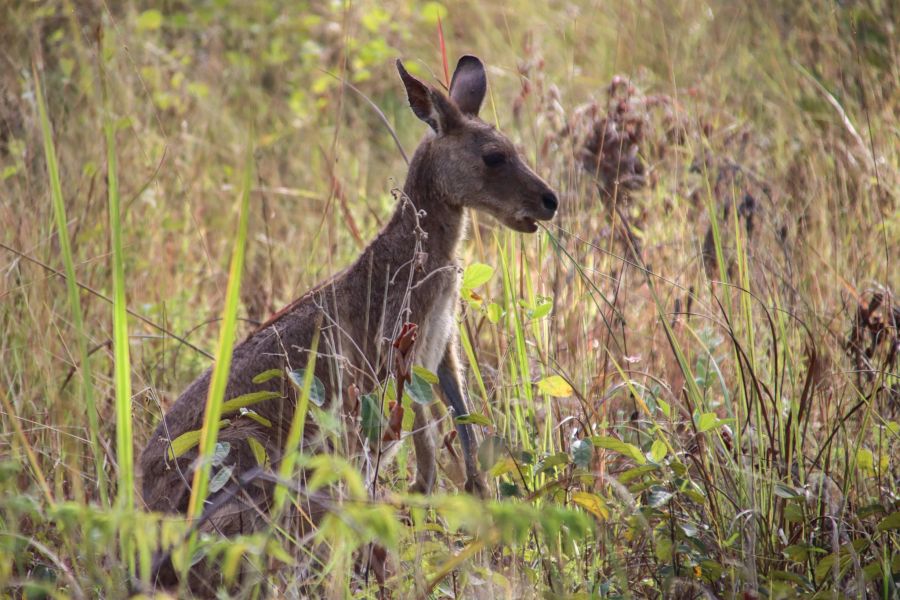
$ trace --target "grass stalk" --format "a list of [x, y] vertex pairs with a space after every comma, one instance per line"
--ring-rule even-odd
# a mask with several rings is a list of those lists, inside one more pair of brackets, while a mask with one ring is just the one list
[[249, 151], [245, 163], [239, 202], [239, 219], [238, 230], [231, 260], [225, 303], [214, 365], [208, 392], [200, 438], [197, 466], [194, 471], [188, 510], [188, 520], [200, 517], [207, 496], [211, 467], [211, 458], [216, 446], [222, 409], [229, 376], [233, 348], [236, 332], [237, 312], [240, 299], [239, 295], [243, 270], [249, 223], [249, 199], [252, 180], [253, 153]]
[[115, 124], [108, 113], [104, 126], [107, 149], [107, 163], [109, 218], [112, 254], [113, 294], [113, 339], [116, 421], [117, 456], [119, 475], [118, 501], [122, 507], [130, 508], [134, 506], [134, 475], [133, 434], [131, 398], [130, 360], [125, 288], [124, 257], [122, 237], [121, 210], [117, 169], [115, 134]]
[[275, 489], [273, 501], [273, 520], [277, 520], [283, 508], [287, 495], [287, 488], [280, 483], [291, 479], [301, 446], [314, 376], [320, 330], [318, 323], [311, 344], [308, 361], [306, 365], [297, 404], [285, 443], [283, 458], [279, 466], [279, 483]]
[[35, 91], [50, 186], [50, 192], [57, 228], [58, 238], [66, 275], [67, 291], [72, 318], [77, 338], [77, 345], [80, 363], [79, 373], [80, 389], [88, 419], [88, 432], [97, 480], [97, 489], [101, 502], [105, 506], [109, 505], [105, 470], [104, 471], [102, 448], [99, 442], [99, 420], [96, 405], [88, 340], [76, 279], [72, 247], [68, 233], [66, 209], [63, 198], [56, 152], [45, 99], [39, 75], [35, 66], [33, 73]]

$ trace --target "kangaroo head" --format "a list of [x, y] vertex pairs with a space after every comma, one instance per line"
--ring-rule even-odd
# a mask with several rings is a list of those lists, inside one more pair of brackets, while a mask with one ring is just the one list
[[529, 168], [508, 138], [477, 116], [486, 92], [487, 81], [484, 66], [478, 58], [466, 55], [460, 59], [452, 78], [449, 98], [441, 92], [410, 75], [398, 59], [397, 67], [405, 87], [411, 108], [417, 117], [429, 125], [434, 133], [424, 141], [417, 152], [419, 159], [429, 164], [429, 184], [435, 187], [446, 202], [461, 207], [470, 207], [488, 212], [508, 227], [518, 231], [531, 233], [537, 230], [537, 221], [553, 219], [558, 206], [557, 196], [547, 183]]

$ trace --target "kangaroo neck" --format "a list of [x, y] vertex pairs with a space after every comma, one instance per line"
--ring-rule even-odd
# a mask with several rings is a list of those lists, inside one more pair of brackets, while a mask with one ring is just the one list
[[443, 267], [456, 264], [458, 249], [465, 232], [466, 222], [465, 211], [459, 203], [451, 202], [446, 193], [436, 185], [438, 178], [434, 176], [434, 170], [440, 167], [427, 156], [427, 148], [420, 148], [413, 158], [404, 188], [404, 197], [400, 200], [393, 216], [384, 231], [384, 237], [388, 238], [390, 243], [401, 250], [397, 256], [410, 261], [418, 240], [421, 252], [425, 253], [424, 265], [426, 272]]

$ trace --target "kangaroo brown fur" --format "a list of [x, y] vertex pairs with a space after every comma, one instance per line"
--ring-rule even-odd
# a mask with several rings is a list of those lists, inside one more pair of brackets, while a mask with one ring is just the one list
[[[410, 163], [402, 198], [389, 222], [350, 267], [296, 300], [234, 348], [225, 400], [264, 389], [280, 393], [280, 397], [255, 404], [252, 409], [272, 426], [232, 413], [218, 440], [231, 444], [225, 464], [233, 467], [234, 480], [259, 466], [247, 439], [256, 438], [276, 464], [281, 455], [297, 399], [295, 391], [279, 377], [258, 385], [252, 381], [257, 374], [272, 369], [303, 369], [311, 343], [318, 327], [320, 334], [315, 373], [324, 385], [328, 402], [346, 402], [351, 384], [365, 393], [387, 378], [392, 341], [405, 321], [419, 325], [413, 361], [437, 373], [442, 398], [455, 417], [468, 414], [458, 358], [456, 317], [460, 277], [457, 253], [466, 229], [466, 207], [488, 212], [508, 227], [523, 232], [535, 232], [537, 220], [552, 219], [559, 203], [552, 189], [525, 164], [508, 138], [476, 116], [486, 92], [486, 74], [479, 58], [464, 55], [455, 69], [449, 97], [409, 75], [399, 60], [397, 66], [413, 112], [432, 129], [418, 147]], [[185, 432], [201, 429], [211, 372], [207, 371], [187, 387], [153, 433], [141, 457], [144, 502], [149, 509], [167, 512], [185, 512], [190, 494], [189, 473], [197, 454], [195, 448], [172, 460], [168, 455], [172, 440]], [[234, 494], [234, 487], [218, 491], [235, 496], [207, 520], [212, 527], [226, 535], [257, 530], [271, 498], [273, 483], [262, 480]], [[414, 442], [417, 470], [413, 491], [431, 492], [436, 478], [435, 444], [427, 408], [415, 402]], [[475, 461], [475, 440], [470, 426], [457, 426], [466, 468], [466, 490], [481, 494], [486, 492]], [[315, 523], [325, 509], [324, 502], [308, 507], [308, 518]], [[314, 438], [313, 424], [304, 433], [304, 445]]]

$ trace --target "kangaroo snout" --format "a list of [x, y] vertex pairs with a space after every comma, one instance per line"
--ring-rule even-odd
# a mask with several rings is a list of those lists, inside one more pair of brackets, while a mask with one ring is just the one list
[[541, 199], [543, 207], [551, 214], [548, 218], [552, 218], [556, 211], [559, 203], [556, 194], [551, 190], [547, 190], [542, 194]]

